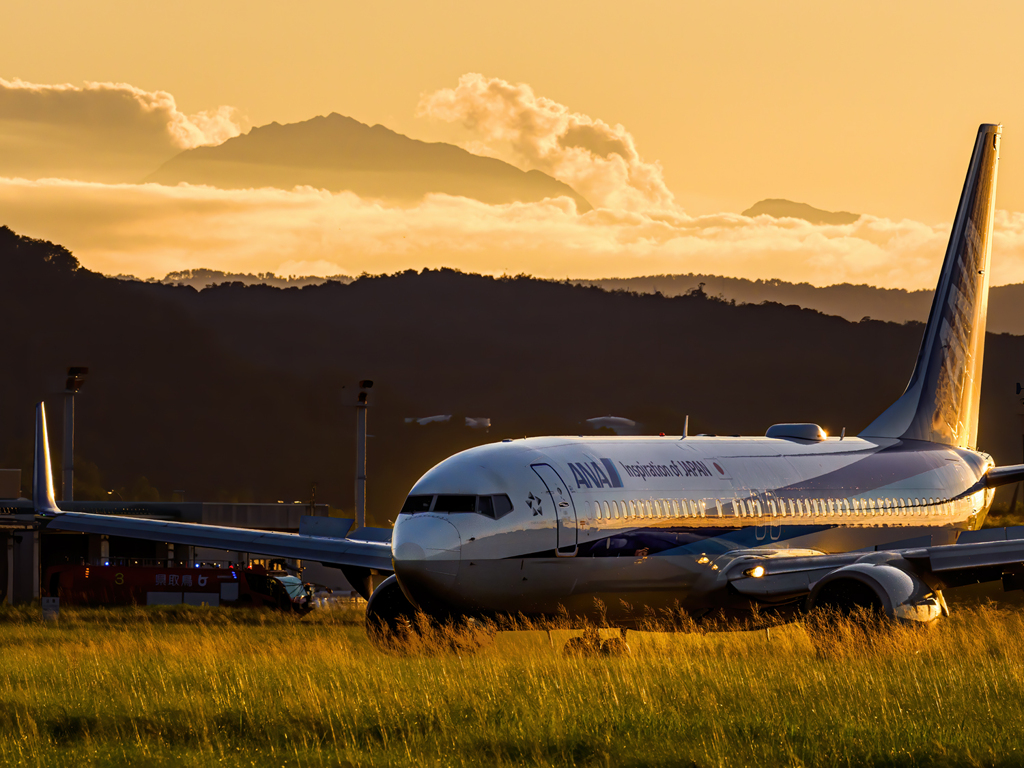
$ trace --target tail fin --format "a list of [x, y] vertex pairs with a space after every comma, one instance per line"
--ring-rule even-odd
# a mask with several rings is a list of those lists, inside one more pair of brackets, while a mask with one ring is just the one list
[[61, 514], [55, 500], [47, 432], [45, 405], [41, 401], [36, 407], [35, 446], [35, 451], [33, 473], [33, 495], [34, 511], [38, 514], [48, 515]]
[[989, 273], [997, 171], [1001, 125], [985, 124], [980, 126], [915, 369], [905, 393], [862, 432], [862, 436], [920, 440], [973, 449], [976, 445], [989, 283]]

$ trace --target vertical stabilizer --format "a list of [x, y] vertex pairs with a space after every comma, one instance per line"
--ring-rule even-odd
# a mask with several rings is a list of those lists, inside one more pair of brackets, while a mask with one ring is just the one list
[[55, 499], [48, 442], [45, 407], [41, 401], [36, 408], [35, 443], [35, 449], [33, 473], [33, 497], [34, 509], [37, 514], [52, 515], [62, 513], [56, 503]]
[[989, 282], [989, 274], [998, 158], [1001, 126], [983, 123], [979, 129], [916, 366], [905, 393], [862, 432], [862, 436], [921, 440], [974, 449], [976, 444]]

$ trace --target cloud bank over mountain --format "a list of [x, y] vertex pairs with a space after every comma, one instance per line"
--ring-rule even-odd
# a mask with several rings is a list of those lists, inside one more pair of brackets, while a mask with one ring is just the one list
[[[432, 191], [412, 204], [391, 205], [346, 191], [332, 192], [305, 186], [288, 189], [226, 189], [194, 184], [134, 184], [181, 149], [218, 143], [242, 131], [239, 112], [226, 106], [187, 117], [168, 93], [143, 91], [128, 85], [42, 86], [4, 81], [0, 88], [0, 221], [18, 232], [66, 244], [90, 270], [159, 278], [169, 272], [197, 268], [249, 273], [304, 274], [375, 273], [443, 266], [492, 274], [525, 272], [544, 277], [594, 278], [695, 272], [826, 285], [847, 282], [908, 289], [933, 288], [950, 226], [862, 215], [853, 222], [816, 224], [799, 219], [729, 213], [691, 217], [675, 205], [657, 164], [644, 161], [627, 129], [577, 114], [519, 84], [467, 74], [455, 88], [436, 91], [421, 101], [422, 114], [458, 121], [472, 129], [489, 152], [516, 159], [519, 167], [542, 170], [581, 192], [596, 208], [584, 213], [566, 197], [496, 204]], [[1024, 281], [1024, 214], [998, 211], [993, 254], [993, 285]], [[152, 156], [158, 159], [135, 173], [131, 170]], [[951, 207], [959, 189], [949, 189]]]
[[[352, 274], [445, 266], [493, 274], [525, 272], [545, 277], [597, 277], [704, 271], [722, 275], [804, 281], [823, 286], [843, 281], [906, 288], [933, 287], [948, 235], [948, 225], [931, 226], [907, 220], [896, 222], [866, 215], [850, 226], [817, 226], [800, 220], [723, 214], [693, 217], [682, 214], [657, 216], [605, 209], [578, 216], [569, 200], [496, 205], [436, 194], [411, 207], [390, 207], [351, 194], [306, 189], [218, 190], [210, 187], [108, 184], [53, 180], [37, 181], [0, 179], [0, 204], [5, 220], [14, 230], [67, 244], [89, 268], [111, 274], [128, 273], [143, 277], [161, 277], [168, 272], [200, 266], [231, 272], [274, 272], [278, 274]], [[993, 266], [993, 284], [1024, 281], [1024, 214], [997, 213]]]
[[637, 150], [633, 136], [621, 125], [612, 126], [598, 119], [570, 111], [568, 107], [545, 97], [537, 96], [528, 84], [512, 84], [499, 78], [485, 78], [482, 74], [471, 73], [461, 76], [457, 87], [441, 89], [422, 98], [418, 110], [420, 115], [461, 124], [479, 137], [470, 149], [494, 154], [522, 167], [540, 170], [566, 182], [597, 207], [630, 210], [674, 209], [674, 196], [665, 184], [660, 164], [644, 161]]
[[161, 163], [185, 149], [219, 143], [240, 133], [245, 122], [236, 108], [224, 106], [187, 116], [178, 109], [174, 97], [165, 91], [146, 91], [125, 83], [99, 83], [44, 85], [0, 78], [0, 175], [27, 178], [61, 177], [104, 182], [137, 181]]

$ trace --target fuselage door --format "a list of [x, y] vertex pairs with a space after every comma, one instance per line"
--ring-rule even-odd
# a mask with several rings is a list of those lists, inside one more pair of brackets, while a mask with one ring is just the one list
[[554, 512], [557, 535], [556, 546], [556, 555], [564, 557], [575, 555], [577, 550], [577, 518], [573, 501], [568, 491], [568, 487], [553, 467], [547, 464], [532, 464], [532, 468], [544, 484], [551, 502]]

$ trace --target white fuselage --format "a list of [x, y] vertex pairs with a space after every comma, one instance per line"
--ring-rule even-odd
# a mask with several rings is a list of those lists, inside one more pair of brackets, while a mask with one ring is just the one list
[[[426, 472], [409, 494], [424, 501], [427, 511], [399, 514], [392, 536], [395, 573], [408, 597], [427, 610], [490, 614], [552, 615], [562, 611], [626, 622], [630, 613], [679, 607], [696, 616], [731, 604], [726, 595], [725, 565], [752, 552], [810, 550], [829, 554], [902, 545], [953, 543], [960, 530], [978, 527], [991, 502], [991, 490], [967, 494], [992, 463], [985, 454], [928, 443], [852, 438], [817, 441], [765, 438], [674, 437], [620, 438], [534, 438], [484, 445], [452, 456]], [[513, 511], [498, 519], [474, 512], [433, 511], [440, 498], [506, 494]]]

